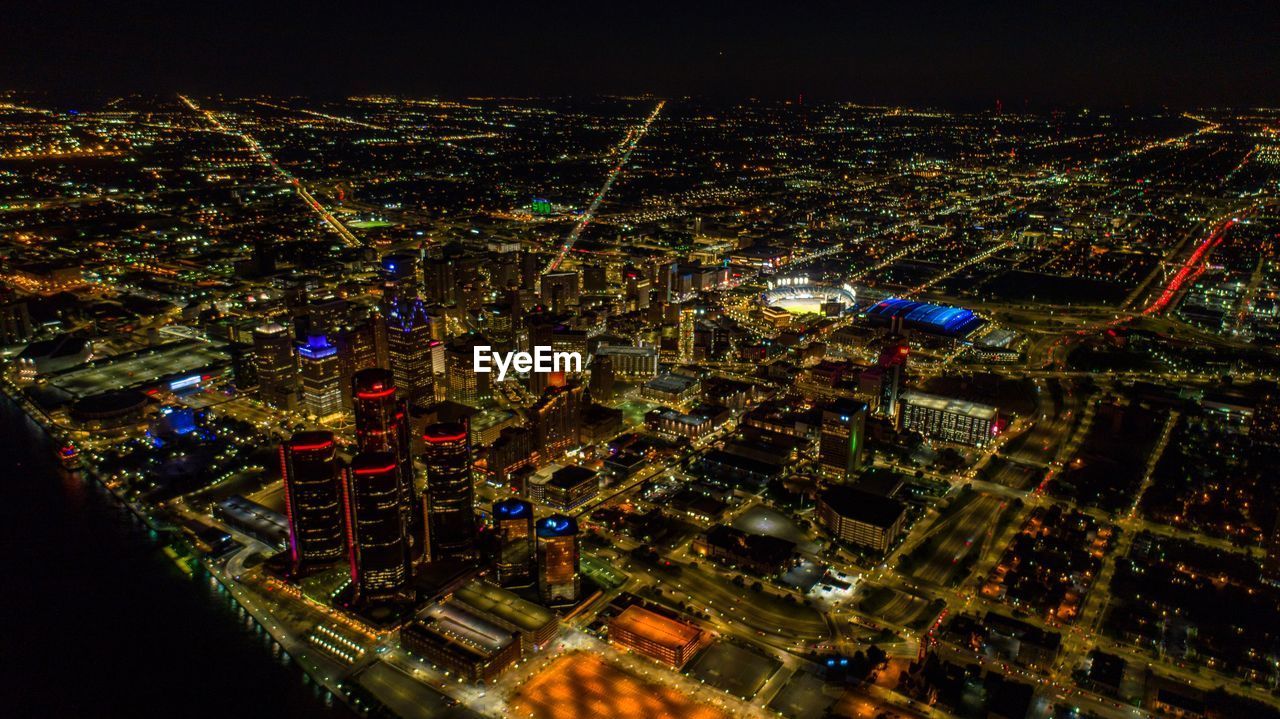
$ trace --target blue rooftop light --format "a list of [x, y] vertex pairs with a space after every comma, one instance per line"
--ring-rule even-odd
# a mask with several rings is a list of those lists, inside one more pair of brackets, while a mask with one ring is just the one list
[[908, 327], [941, 334], [954, 335], [965, 335], [982, 323], [982, 319], [968, 309], [931, 304], [898, 298], [888, 298], [878, 303], [867, 311], [868, 316], [879, 318], [901, 318]]
[[305, 344], [299, 345], [298, 350], [298, 354], [303, 357], [314, 360], [318, 359], [322, 359], [336, 355], [338, 351], [336, 346], [329, 342], [328, 338], [323, 335], [311, 335]]
[[514, 499], [510, 499], [499, 502], [495, 505], [495, 510], [497, 514], [505, 518], [517, 518], [525, 516], [531, 513], [531, 505], [523, 501]]
[[577, 529], [575, 521], [569, 517], [556, 515], [544, 518], [537, 521], [537, 534], [542, 537], [555, 537], [571, 535], [576, 533]]

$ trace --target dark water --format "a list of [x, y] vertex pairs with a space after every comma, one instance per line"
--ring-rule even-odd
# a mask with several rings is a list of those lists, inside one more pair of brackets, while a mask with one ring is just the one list
[[1, 714], [10, 717], [320, 717], [350, 717], [348, 713], [325, 698], [205, 576], [188, 577], [166, 557], [147, 529], [92, 481], [60, 472], [43, 432], [0, 395], [0, 657]]

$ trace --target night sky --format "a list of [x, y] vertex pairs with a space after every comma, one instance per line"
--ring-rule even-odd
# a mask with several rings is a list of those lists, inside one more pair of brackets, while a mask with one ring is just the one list
[[942, 106], [990, 106], [999, 98], [1007, 108], [1071, 105], [1134, 106], [1275, 105], [1280, 99], [1280, 3], [1168, 2], [910, 3], [611, 2], [502, 4], [476, 1], [448, 6], [426, 1], [395, 8], [362, 3], [183, 2], [71, 3], [57, 1], [8, 3], [0, 23], [0, 87], [65, 92], [259, 92], [337, 96], [369, 91], [424, 95], [652, 93], [738, 99], [747, 97], [892, 102]]

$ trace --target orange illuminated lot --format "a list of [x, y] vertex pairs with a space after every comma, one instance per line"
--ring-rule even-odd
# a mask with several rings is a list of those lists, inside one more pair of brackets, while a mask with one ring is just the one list
[[577, 653], [559, 658], [530, 680], [516, 692], [511, 701], [514, 716], [541, 719], [728, 719], [728, 715], [716, 709], [701, 705], [677, 691], [647, 682], [593, 654]]

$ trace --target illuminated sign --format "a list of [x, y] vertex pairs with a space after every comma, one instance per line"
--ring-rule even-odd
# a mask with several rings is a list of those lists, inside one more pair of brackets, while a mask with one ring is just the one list
[[473, 368], [476, 373], [493, 373], [493, 366], [497, 367], [498, 381], [504, 381], [509, 370], [519, 373], [581, 372], [583, 364], [581, 354], [575, 351], [558, 352], [547, 346], [535, 346], [533, 352], [493, 352], [491, 346], [477, 346], [473, 350]]

